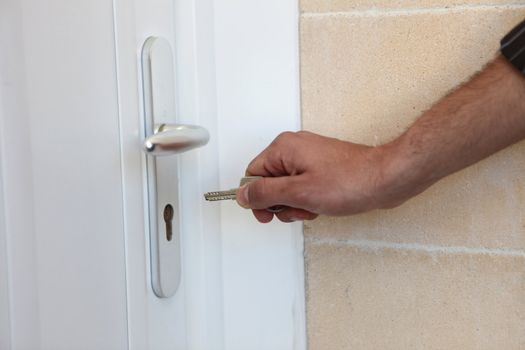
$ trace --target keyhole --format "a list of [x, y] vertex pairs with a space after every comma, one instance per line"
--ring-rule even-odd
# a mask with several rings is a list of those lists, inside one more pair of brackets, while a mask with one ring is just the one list
[[164, 209], [164, 211], [163, 215], [166, 227], [166, 237], [168, 241], [172, 240], [173, 231], [172, 233], [172, 222], [174, 214], [174, 212], [173, 208], [171, 204], [167, 204]]

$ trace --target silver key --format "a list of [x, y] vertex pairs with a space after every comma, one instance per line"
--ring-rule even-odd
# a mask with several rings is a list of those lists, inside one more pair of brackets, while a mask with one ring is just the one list
[[[229, 189], [231, 190], [221, 191], [209, 192], [204, 194], [205, 199], [208, 201], [232, 200], [236, 200], [236, 190], [238, 189]], [[246, 177], [241, 178], [239, 187], [240, 187], [250, 182], [252, 182], [262, 178], [261, 176], [246, 176]]]
[[[231, 190], [221, 191], [209, 192], [204, 194], [205, 199], [208, 201], [232, 200], [236, 199], [236, 189], [229, 189]], [[262, 178], [261, 176], [247, 176], [240, 179], [240, 187], [248, 183], [258, 180]], [[268, 211], [274, 213], [278, 213], [284, 210], [286, 207], [278, 205], [265, 209]]]

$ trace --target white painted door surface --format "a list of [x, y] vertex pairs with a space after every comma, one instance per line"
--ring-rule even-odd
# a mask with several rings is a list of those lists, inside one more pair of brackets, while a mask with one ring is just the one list
[[[261, 225], [234, 203], [205, 203], [201, 193], [235, 186], [250, 159], [263, 149], [280, 131], [299, 129], [297, 6], [294, 0], [201, 0], [101, 0], [79, 1], [51, 0], [0, 0], [0, 350], [79, 349], [210, 349], [277, 350], [305, 348], [302, 242], [301, 226], [276, 223]], [[143, 105], [139, 59], [142, 42], [151, 35], [165, 37], [175, 51], [176, 103], [178, 122], [202, 125], [210, 131], [211, 140], [207, 147], [181, 155], [182, 239], [182, 283], [174, 298], [157, 299], [150, 286], [149, 242], [145, 203], [145, 157], [141, 150]]]

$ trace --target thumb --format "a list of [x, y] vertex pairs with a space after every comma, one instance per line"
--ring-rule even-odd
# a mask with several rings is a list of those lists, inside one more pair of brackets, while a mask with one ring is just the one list
[[236, 195], [237, 201], [239, 205], [245, 208], [258, 209], [263, 209], [271, 207], [275, 205], [284, 205], [299, 208], [304, 208], [308, 203], [301, 203], [300, 188], [300, 176], [285, 176], [281, 177], [265, 177], [259, 180], [246, 184], [238, 189]]

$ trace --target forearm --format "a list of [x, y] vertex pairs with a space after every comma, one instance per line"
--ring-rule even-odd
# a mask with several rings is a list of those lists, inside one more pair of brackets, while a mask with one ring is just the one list
[[247, 174], [263, 176], [263, 179], [242, 187], [237, 192], [237, 200], [244, 208], [251, 208], [259, 221], [268, 222], [275, 216], [264, 209], [277, 205], [285, 205], [285, 210], [275, 215], [284, 222], [312, 219], [318, 214], [333, 215], [350, 215], [374, 209], [394, 207], [423, 191], [441, 178], [470, 165], [525, 137], [525, 78], [502, 58], [498, 58], [468, 82], [448, 95], [420, 117], [408, 130], [394, 141], [379, 147], [372, 147], [351, 143], [306, 132], [284, 133], [279, 136], [248, 165]]
[[445, 97], [424, 114], [399, 138], [379, 148], [385, 153], [385, 165], [384, 173], [386, 197], [385, 206], [394, 206], [396, 200], [402, 201], [422, 191], [443, 177], [468, 166], [520, 140], [525, 139], [525, 78], [503, 58], [499, 57], [468, 82]]

